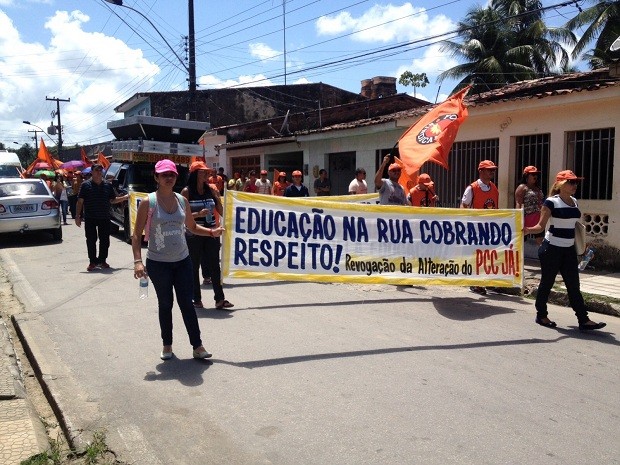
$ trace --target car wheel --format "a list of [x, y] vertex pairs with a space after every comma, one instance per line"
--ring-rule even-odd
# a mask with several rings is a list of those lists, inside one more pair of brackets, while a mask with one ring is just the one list
[[62, 231], [62, 227], [60, 227], [56, 229], [50, 231], [52, 235], [54, 241], [62, 241], [62, 235], [63, 237]]
[[129, 244], [133, 243], [132, 242], [130, 230], [129, 216], [129, 212], [126, 212], [125, 215], [123, 225], [123, 237], [125, 241]]

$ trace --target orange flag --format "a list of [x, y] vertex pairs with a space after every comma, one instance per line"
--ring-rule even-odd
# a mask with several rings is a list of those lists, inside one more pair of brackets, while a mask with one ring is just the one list
[[431, 110], [408, 129], [401, 137], [398, 142], [399, 155], [403, 170], [403, 175], [407, 174], [411, 181], [415, 182], [420, 168], [425, 162], [430, 161], [448, 169], [448, 155], [459, 128], [469, 114], [463, 103], [464, 97], [472, 86], [467, 86]]
[[54, 167], [54, 160], [48, 150], [45, 144], [43, 139], [41, 137], [38, 154], [37, 158], [42, 162], [48, 163], [51, 167]]
[[102, 152], [99, 152], [98, 154], [97, 163], [101, 164], [102, 165], [104, 170], [107, 170], [111, 163], [109, 161]]
[[42, 161], [37, 158], [22, 172], [21, 177], [23, 178], [27, 178], [31, 177], [32, 173], [36, 164]]
[[84, 163], [85, 167], [89, 167], [92, 166], [92, 163], [87, 156], [87, 155], [83, 147], [81, 149], [81, 161]]

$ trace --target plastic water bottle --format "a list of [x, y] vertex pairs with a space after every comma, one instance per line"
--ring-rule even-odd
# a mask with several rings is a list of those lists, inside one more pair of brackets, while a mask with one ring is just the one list
[[593, 247], [588, 247], [585, 253], [582, 258], [581, 262], [579, 263], [578, 268], [581, 271], [585, 270], [589, 262], [592, 258], [594, 256], [595, 250]]
[[139, 279], [139, 297], [140, 299], [144, 299], [148, 297], [148, 276], [144, 276]]

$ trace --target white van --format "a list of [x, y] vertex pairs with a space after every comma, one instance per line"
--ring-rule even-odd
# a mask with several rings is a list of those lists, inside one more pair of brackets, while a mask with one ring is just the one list
[[0, 150], [0, 178], [20, 178], [23, 170], [20, 160], [16, 153], [10, 152], [6, 150]]

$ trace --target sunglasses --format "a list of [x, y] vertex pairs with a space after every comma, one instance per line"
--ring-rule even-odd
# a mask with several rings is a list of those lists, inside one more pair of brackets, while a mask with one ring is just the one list
[[577, 180], [567, 180], [566, 182], [571, 185], [578, 185], [579, 183], [579, 181]]
[[159, 176], [168, 178], [171, 177], [176, 177], [177, 175], [176, 173], [172, 172], [162, 172], [164, 173], [160, 173]]

